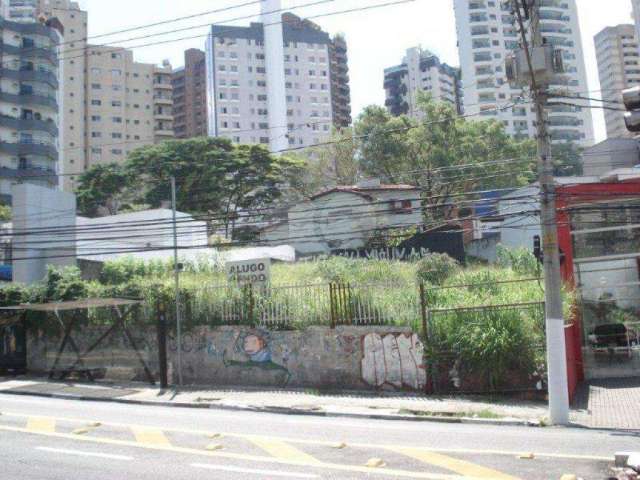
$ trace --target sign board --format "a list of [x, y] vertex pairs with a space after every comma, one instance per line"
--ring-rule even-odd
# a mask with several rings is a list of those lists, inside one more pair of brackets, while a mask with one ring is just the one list
[[226, 263], [226, 269], [229, 283], [235, 282], [241, 285], [250, 284], [256, 284], [260, 285], [268, 283], [270, 279], [270, 270], [271, 258], [264, 258], [262, 259], [253, 259], [238, 261], [230, 261]]

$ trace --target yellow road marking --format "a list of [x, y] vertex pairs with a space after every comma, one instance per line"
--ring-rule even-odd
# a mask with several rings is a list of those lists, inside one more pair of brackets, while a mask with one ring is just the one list
[[224, 458], [254, 462], [259, 462], [315, 468], [321, 468], [333, 470], [404, 478], [413, 478], [431, 480], [487, 480], [471, 477], [463, 477], [456, 475], [439, 474], [392, 469], [372, 469], [365, 467], [328, 463], [311, 464], [304, 462], [275, 458], [223, 452], [211, 452], [189, 448], [144, 444], [131, 441], [72, 435], [63, 433], [30, 431], [24, 428], [0, 426], [0, 431], [6, 431], [38, 435], [57, 438], [71, 439], [76, 441], [123, 446], [188, 454], [217, 458]]
[[320, 464], [321, 462], [312, 456], [304, 452], [281, 440], [273, 438], [257, 436], [246, 436], [245, 438], [269, 454], [276, 458], [286, 460], [290, 460], [298, 462], [305, 462], [311, 464]]
[[133, 426], [131, 429], [135, 437], [137, 442], [145, 445], [156, 446], [171, 446], [170, 442], [164, 434], [162, 430], [155, 428]]
[[[523, 454], [522, 451], [487, 449], [443, 448], [439, 448], [421, 447], [421, 451], [453, 454], [457, 453], [462, 454], [494, 455], [509, 456], [518, 456]], [[533, 452], [536, 457], [553, 458], [573, 460], [609, 461], [612, 459], [607, 456], [580, 454]], [[300, 439], [285, 437], [267, 437], [290, 443], [302, 445], [312, 445], [334, 447], [337, 443], [334, 441], [327, 441]], [[404, 446], [393, 445], [389, 444], [359, 443], [349, 443], [348, 446], [353, 448], [382, 449], [404, 448]], [[162, 427], [161, 431], [201, 435], [207, 435], [212, 432], [209, 430], [186, 429], [167, 427]], [[146, 428], [150, 428], [148, 426], [133, 424], [129, 424], [114, 422], [101, 422], [101, 425], [128, 429], [133, 427]], [[88, 420], [68, 417], [48, 417], [55, 420], [73, 422], [85, 425]], [[3, 416], [10, 417], [27, 418], [31, 418], [31, 415], [12, 412], [3, 411]], [[251, 435], [244, 434], [228, 433], [221, 432], [221, 435], [234, 438], [245, 438]]]
[[33, 417], [29, 416], [27, 423], [27, 430], [34, 432], [55, 432], [55, 426], [56, 422], [54, 418], [46, 417]]
[[425, 463], [443, 468], [464, 476], [477, 478], [497, 480], [518, 480], [517, 478], [477, 464], [443, 455], [439, 453], [427, 451], [423, 449], [410, 447], [396, 447], [389, 450], [411, 457]]

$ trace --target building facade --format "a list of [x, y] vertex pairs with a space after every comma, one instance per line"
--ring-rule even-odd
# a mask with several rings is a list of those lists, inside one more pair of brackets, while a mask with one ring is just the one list
[[[492, 118], [503, 122], [508, 133], [518, 138], [535, 138], [535, 114], [531, 104], [523, 99], [523, 89], [510, 85], [507, 81], [505, 71], [505, 58], [515, 49], [519, 48], [519, 37], [516, 18], [511, 11], [510, 2], [479, 0], [455, 0], [454, 4], [464, 93], [464, 113], [482, 119]], [[544, 0], [541, 4], [541, 29], [547, 42], [562, 50], [566, 75], [558, 78], [550, 89], [571, 95], [588, 91], [587, 79], [576, 4], [576, 0]], [[550, 133], [553, 142], [573, 141], [583, 146], [591, 146], [594, 140], [591, 109], [582, 107], [576, 100], [575, 105], [550, 105], [549, 110]]]
[[331, 80], [331, 96], [334, 122], [335, 128], [344, 128], [350, 126], [352, 122], [351, 109], [351, 100], [349, 80], [348, 53], [348, 49], [345, 37], [339, 34], [333, 37], [329, 47], [329, 51], [331, 66], [330, 72]]
[[458, 113], [462, 113], [462, 95], [460, 75], [460, 70], [441, 62], [437, 56], [431, 52], [420, 47], [409, 48], [401, 64], [384, 70], [384, 85], [386, 97], [385, 104], [391, 114], [398, 115], [405, 114], [416, 118], [420, 116], [417, 104], [418, 92], [425, 92], [430, 94], [435, 101], [450, 103]]
[[[607, 27], [598, 33], [594, 38], [595, 43], [601, 92], [602, 98], [608, 103], [622, 102], [622, 90], [640, 84], [640, 51], [635, 26], [630, 24]], [[624, 120], [624, 112], [604, 109], [607, 138], [634, 137], [627, 129]]]
[[[58, 46], [62, 38], [62, 26], [54, 17], [45, 22], [25, 21], [13, 14], [20, 22], [0, 18], [0, 202], [11, 203], [12, 184], [26, 182], [56, 188], [58, 184], [59, 150], [62, 137], [59, 128], [62, 119], [60, 80], [62, 73], [58, 63]], [[3, 13], [11, 13], [6, 8]]]
[[87, 43], [88, 31], [88, 16], [86, 11], [81, 10], [77, 2], [66, 0], [2, 0], [5, 13], [22, 21], [32, 21], [36, 18], [58, 18], [64, 29], [64, 38], [59, 47], [60, 67], [64, 73], [60, 79], [62, 87], [60, 109], [63, 113], [60, 128], [60, 168], [62, 188], [66, 191], [73, 191], [81, 174], [92, 166], [99, 163], [122, 162], [131, 151], [142, 146], [173, 138], [173, 106], [171, 81], [172, 67], [166, 61], [162, 66], [135, 62], [132, 51], [118, 47], [94, 46]]
[[[318, 143], [330, 136], [333, 124], [344, 125], [350, 118], [348, 76], [343, 39], [333, 44], [329, 35], [314, 24], [290, 14], [278, 15], [266, 14], [262, 23], [253, 23], [248, 27], [213, 25], [207, 43], [207, 105], [209, 135], [228, 137], [237, 143], [261, 143], [269, 146], [272, 152], [282, 151], [292, 147], [303, 147]], [[266, 13], [279, 10], [279, 0], [262, 2]], [[332, 52], [337, 66], [332, 69]], [[333, 107], [338, 104], [342, 106], [337, 112]], [[331, 89], [334, 84], [339, 87], [335, 90]], [[334, 71], [337, 78], [332, 79]]]
[[184, 67], [173, 71], [172, 77], [173, 97], [174, 129], [176, 138], [190, 138], [207, 135], [206, 80], [206, 57], [203, 51], [196, 49], [187, 49], [184, 55]]

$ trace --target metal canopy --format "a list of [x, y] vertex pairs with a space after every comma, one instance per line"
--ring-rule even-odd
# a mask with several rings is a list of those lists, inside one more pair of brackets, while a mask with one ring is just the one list
[[0, 312], [5, 311], [28, 311], [51, 312], [61, 311], [78, 310], [97, 308], [105, 308], [141, 304], [140, 300], [113, 298], [91, 298], [72, 301], [55, 302], [40, 304], [23, 304], [16, 306], [0, 308]]

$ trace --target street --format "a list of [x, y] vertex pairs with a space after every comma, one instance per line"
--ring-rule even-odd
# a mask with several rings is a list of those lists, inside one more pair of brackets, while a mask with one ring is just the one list
[[168, 407], [155, 407], [83, 401], [0, 395], [0, 439], [3, 479], [147, 479], [170, 478], [174, 479], [309, 478], [327, 479], [396, 478], [446, 479], [451, 478], [537, 479], [544, 480], [558, 478], [568, 473], [587, 479], [604, 478], [614, 451], [631, 450], [638, 444], [638, 433], [568, 428], [542, 428], [330, 418]]

